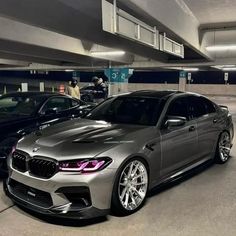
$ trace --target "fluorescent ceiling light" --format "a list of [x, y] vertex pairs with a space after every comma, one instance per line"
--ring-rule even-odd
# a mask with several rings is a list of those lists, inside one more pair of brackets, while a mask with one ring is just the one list
[[236, 68], [236, 65], [218, 65], [214, 66], [210, 66], [213, 68], [221, 70], [231, 70], [231, 68]]
[[183, 68], [181, 67], [163, 67], [164, 69], [177, 70], [183, 70]]
[[94, 56], [121, 56], [125, 54], [125, 51], [103, 51], [105, 52], [99, 51], [101, 52], [91, 52], [91, 55]]
[[232, 67], [230, 68], [222, 68], [223, 71], [236, 71], [236, 67]]
[[236, 67], [236, 65], [224, 65], [221, 67], [226, 68]]
[[199, 71], [199, 68], [194, 68], [188, 67], [190, 68], [186, 67], [162, 67], [166, 69], [176, 70], [190, 72]]
[[184, 71], [190, 72], [199, 71], [199, 68], [183, 68]]
[[65, 72], [73, 72], [75, 70], [70, 69], [66, 69]]
[[232, 51], [236, 50], [236, 45], [217, 45], [213, 46], [210, 46], [206, 47], [206, 50], [210, 52], [225, 51], [229, 50]]

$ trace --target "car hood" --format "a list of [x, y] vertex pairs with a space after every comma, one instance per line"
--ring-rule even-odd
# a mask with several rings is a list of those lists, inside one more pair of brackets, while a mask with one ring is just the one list
[[53, 157], [57, 159], [75, 158], [93, 157], [111, 148], [112, 146], [124, 143], [134, 143], [135, 137], [137, 137], [138, 133], [147, 128], [146, 126], [115, 124], [108, 123], [103, 121], [95, 121], [83, 119], [77, 119], [70, 121], [61, 123], [57, 125], [47, 128], [43, 131], [37, 132], [33, 135], [27, 137], [20, 143], [18, 147], [30, 153], [35, 148], [39, 148], [38, 155]]

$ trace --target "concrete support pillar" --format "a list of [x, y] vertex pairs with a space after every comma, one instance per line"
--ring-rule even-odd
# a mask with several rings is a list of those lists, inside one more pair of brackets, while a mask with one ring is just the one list
[[7, 89], [5, 85], [4, 88], [3, 94], [6, 94], [7, 93]]
[[28, 83], [21, 83], [21, 91], [24, 92], [28, 92]]
[[45, 86], [44, 82], [40, 82], [40, 92], [44, 92], [45, 90]]
[[130, 77], [133, 73], [133, 70], [128, 68], [109, 68], [104, 71], [109, 81], [109, 96], [123, 94], [123, 93], [127, 93], [129, 90], [128, 81]]
[[124, 93], [128, 93], [129, 91], [128, 87], [128, 83], [111, 83], [109, 86], [109, 96], [122, 94]]
[[186, 79], [187, 73], [184, 71], [180, 71], [179, 78], [179, 85], [178, 90], [184, 92], [186, 91]]
[[186, 79], [182, 78], [180, 78], [179, 81], [179, 91], [185, 92], [186, 90]]

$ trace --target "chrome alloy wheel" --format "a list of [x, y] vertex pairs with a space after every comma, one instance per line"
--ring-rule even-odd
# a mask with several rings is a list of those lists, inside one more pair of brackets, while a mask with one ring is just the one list
[[224, 131], [221, 135], [219, 142], [219, 155], [222, 162], [226, 162], [229, 158], [231, 148], [231, 144], [230, 137], [229, 133], [225, 132]]
[[148, 175], [147, 170], [145, 166], [141, 161], [135, 160], [126, 165], [120, 177], [118, 188], [119, 199], [121, 204], [124, 208], [125, 209], [129, 211], [132, 211], [139, 207], [145, 199], [148, 187]]

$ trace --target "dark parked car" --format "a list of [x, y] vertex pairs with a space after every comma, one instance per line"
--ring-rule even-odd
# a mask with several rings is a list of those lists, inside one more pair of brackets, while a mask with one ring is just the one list
[[16, 151], [9, 157], [9, 177], [4, 183], [4, 190], [16, 203], [37, 212], [63, 217], [90, 218], [108, 214], [111, 208], [116, 214], [125, 215], [134, 213], [143, 206], [148, 191], [156, 186], [178, 178], [183, 174], [207, 161], [211, 160], [221, 164], [226, 163], [229, 159], [234, 134], [232, 118], [227, 108], [219, 106], [206, 98], [196, 94], [167, 91], [140, 91], [129, 94], [110, 98], [96, 107], [82, 119], [75, 119], [71, 121], [67, 121], [45, 129], [40, 132], [31, 134], [17, 144]]
[[39, 129], [43, 129], [53, 124], [61, 122], [72, 118], [81, 116], [92, 108], [95, 104], [89, 104], [65, 95], [50, 93], [29, 92], [25, 93], [16, 93], [0, 96], [0, 128], [1, 132], [0, 137], [0, 172], [6, 169], [5, 162], [6, 157], [10, 152], [17, 141], [25, 135], [30, 133]]
[[94, 86], [92, 85], [87, 85], [89, 86], [82, 87], [80, 90], [81, 96], [81, 100], [85, 101], [86, 102], [93, 102], [94, 100]]

